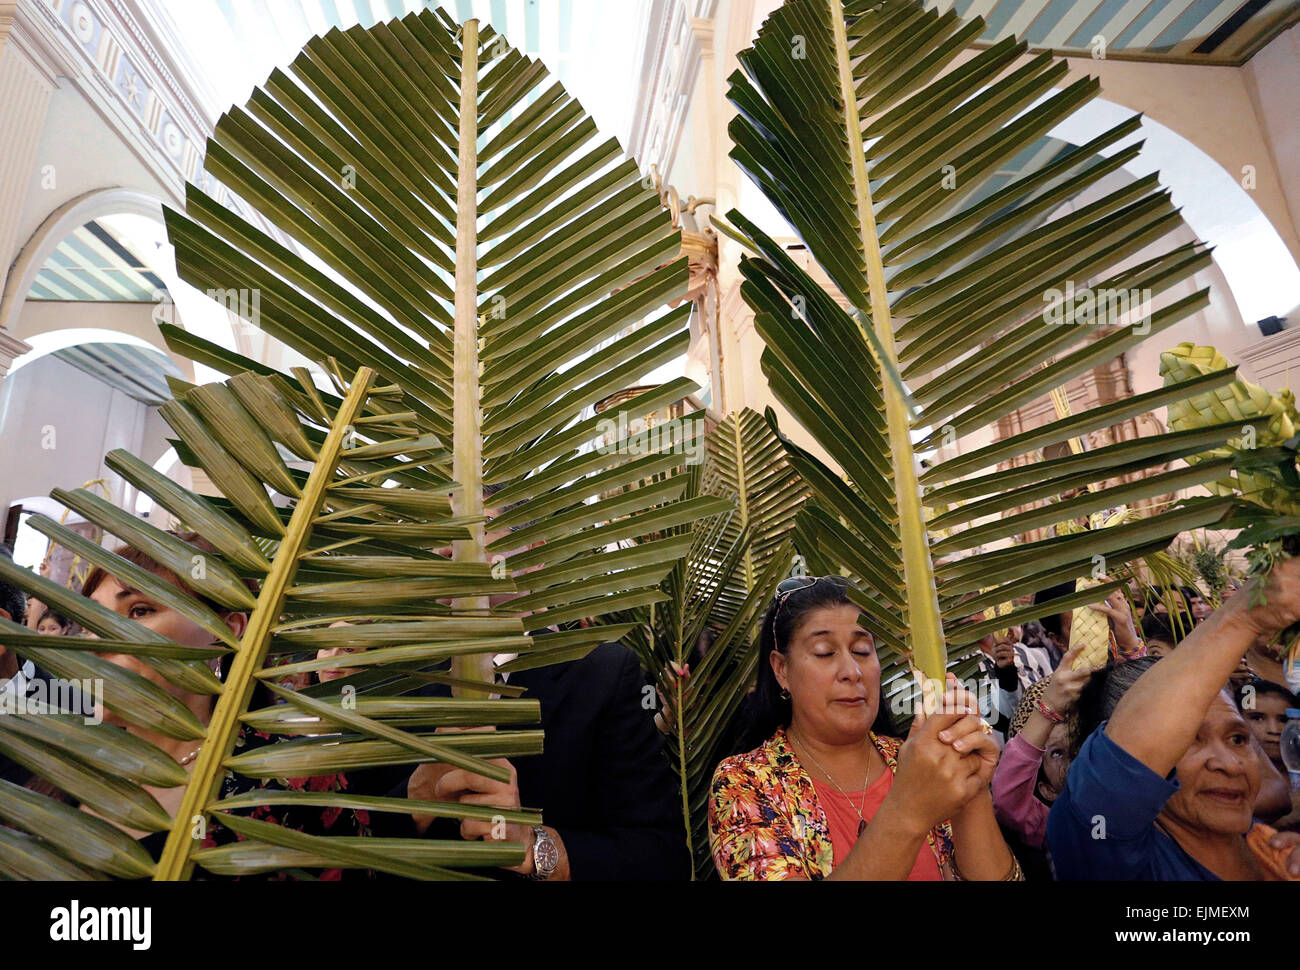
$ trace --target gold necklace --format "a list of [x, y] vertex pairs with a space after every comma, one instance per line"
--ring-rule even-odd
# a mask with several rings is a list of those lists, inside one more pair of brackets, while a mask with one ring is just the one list
[[870, 758], [868, 757], [867, 777], [864, 781], [863, 792], [860, 806], [855, 808], [848, 796], [826, 769], [816, 759], [808, 745], [799, 738], [799, 744], [803, 746], [816, 767], [826, 776], [831, 783], [840, 793], [859, 816], [860, 822], [857, 831], [857, 836], [861, 837], [867, 826], [863, 813], [865, 806], [865, 801], [870, 780], [871, 764]]

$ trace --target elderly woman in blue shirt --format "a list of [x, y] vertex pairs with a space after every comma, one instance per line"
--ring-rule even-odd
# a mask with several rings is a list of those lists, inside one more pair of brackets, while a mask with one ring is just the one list
[[1257, 596], [1235, 596], [1202, 623], [1175, 650], [1134, 679], [1117, 668], [1107, 686], [1113, 712], [1086, 740], [1069, 770], [1066, 785], [1048, 815], [1047, 836], [1057, 877], [1066, 880], [1213, 880], [1300, 879], [1300, 835], [1290, 833], [1248, 838], [1265, 765], [1227, 684], [1247, 650], [1261, 637], [1271, 639], [1300, 618], [1300, 560], [1299, 556], [1278, 564], [1268, 579], [1263, 602], [1251, 605]]

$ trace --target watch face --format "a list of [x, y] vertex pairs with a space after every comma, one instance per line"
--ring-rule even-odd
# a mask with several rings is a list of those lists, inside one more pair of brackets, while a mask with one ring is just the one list
[[534, 859], [537, 870], [548, 874], [554, 871], [558, 864], [558, 849], [548, 835], [539, 832], [534, 847]]

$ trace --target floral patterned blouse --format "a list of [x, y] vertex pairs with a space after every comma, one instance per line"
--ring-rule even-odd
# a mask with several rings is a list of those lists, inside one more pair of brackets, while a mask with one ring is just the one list
[[[723, 760], [715, 772], [711, 787], [708, 817], [711, 849], [718, 872], [724, 880], [780, 880], [792, 878], [823, 879], [833, 870], [833, 850], [826, 814], [818, 801], [812, 780], [791, 748], [785, 729], [780, 729], [758, 749]], [[927, 840], [945, 877], [950, 871], [952, 839], [950, 823], [944, 822], [932, 829]], [[890, 770], [896, 772], [900, 740], [868, 733]]]

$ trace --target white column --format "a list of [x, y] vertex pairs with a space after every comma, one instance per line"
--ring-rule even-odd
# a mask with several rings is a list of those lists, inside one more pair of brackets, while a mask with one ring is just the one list
[[[9, 270], [23, 241], [17, 237], [51, 93], [56, 85], [54, 69], [27, 17], [38, 12], [35, 8], [39, 0], [19, 0], [15, 2], [0, 2], [0, 300], [4, 295]], [[25, 351], [27, 346], [0, 330], [0, 375], [2, 379], [14, 357]]]
[[[695, 109], [695, 135], [697, 162], [693, 176], [699, 197], [716, 199], [719, 173], [718, 128], [720, 121], [719, 92], [714, 46], [715, 28], [713, 18], [693, 17], [688, 22], [697, 42], [700, 60], [694, 97]], [[707, 345], [713, 409], [720, 415], [726, 414], [729, 408], [724, 367], [724, 344], [720, 333], [718, 284], [716, 269], [697, 305]], [[717, 212], [716, 201], [710, 208]]]
[[[727, 405], [732, 410], [757, 404], [756, 395], [760, 390], [746, 384], [745, 346], [752, 352], [761, 352], [762, 344], [752, 332], [752, 315], [739, 297], [739, 246], [723, 235], [719, 240], [718, 305], [717, 323], [722, 364], [722, 380], [726, 387]], [[755, 0], [731, 0], [721, 66], [711, 59], [709, 66], [714, 73], [709, 80], [715, 93], [709, 110], [710, 124], [717, 140], [714, 151], [716, 212], [724, 219], [728, 211], [738, 206], [742, 174], [728, 154], [732, 146], [726, 129], [736, 112], [725, 98], [725, 78], [740, 66], [736, 55], [752, 44], [755, 16]]]
[[714, 47], [714, 24], [712, 19], [695, 17], [688, 21], [699, 48], [699, 69], [695, 99], [697, 110], [696, 132], [697, 174], [700, 194], [711, 195], [717, 180], [718, 146], [719, 95]]

